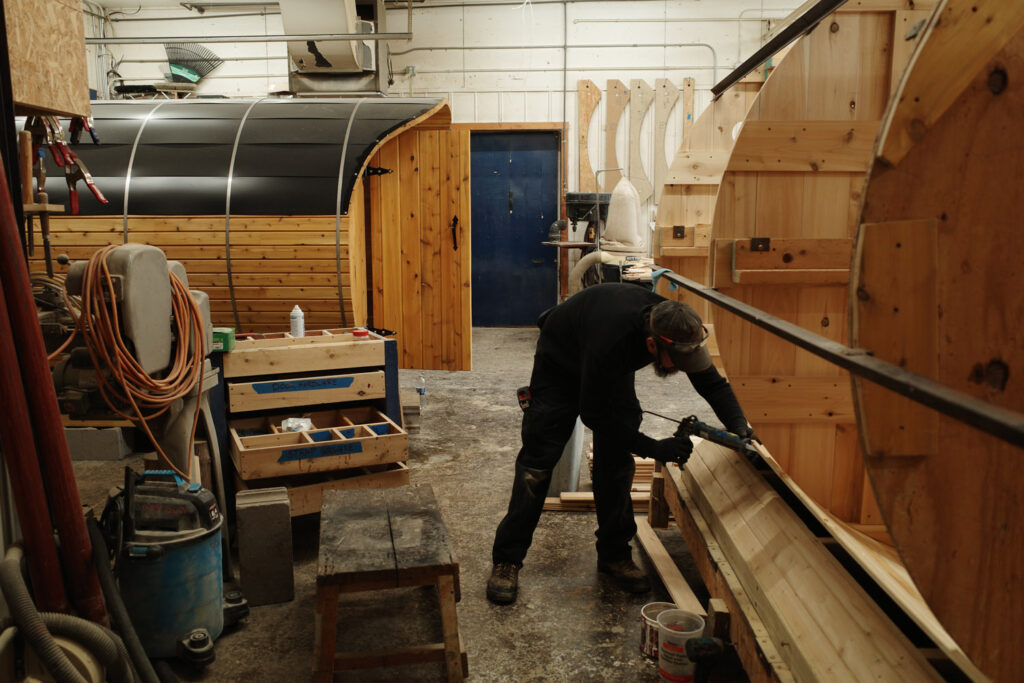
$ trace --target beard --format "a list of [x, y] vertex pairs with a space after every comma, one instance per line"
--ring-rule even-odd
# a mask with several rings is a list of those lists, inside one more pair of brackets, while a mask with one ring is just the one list
[[662, 364], [660, 358], [656, 358], [653, 363], [653, 369], [657, 377], [662, 378], [666, 378], [678, 372], [678, 369], [674, 367], [667, 367]]

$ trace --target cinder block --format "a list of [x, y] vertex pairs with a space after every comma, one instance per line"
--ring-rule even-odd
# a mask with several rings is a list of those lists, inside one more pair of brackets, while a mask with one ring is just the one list
[[237, 537], [241, 586], [247, 600], [253, 606], [291, 601], [294, 597], [293, 554], [289, 497], [285, 486], [237, 492], [236, 500]]
[[65, 434], [72, 460], [120, 460], [130, 452], [120, 427], [97, 428], [89, 427], [65, 427]]

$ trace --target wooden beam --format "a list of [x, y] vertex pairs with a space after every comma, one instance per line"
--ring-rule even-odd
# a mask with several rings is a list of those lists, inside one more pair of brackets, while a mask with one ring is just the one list
[[601, 89], [591, 80], [580, 80], [577, 84], [577, 96], [578, 188], [580, 192], [596, 192], [595, 170], [591, 162], [589, 154], [589, 130], [592, 117], [601, 97]]
[[655, 89], [655, 113], [654, 126], [655, 134], [654, 149], [653, 180], [655, 195], [655, 202], [659, 201], [668, 172], [668, 162], [665, 152], [665, 142], [669, 116], [679, 97], [679, 89], [668, 79], [662, 78], [656, 80]]
[[707, 612], [701, 604], [684, 578], [675, 562], [665, 549], [660, 540], [646, 519], [638, 516], [636, 520], [637, 528], [637, 538], [650, 559], [676, 607], [703, 616], [707, 616]]
[[744, 123], [743, 132], [736, 141], [727, 168], [731, 171], [756, 171], [779, 172], [795, 171], [836, 172], [863, 172], [867, 170], [879, 125], [877, 121], [793, 121], [749, 120]]
[[[605, 133], [605, 168], [610, 169], [620, 168], [621, 164], [618, 159], [616, 145], [618, 124], [627, 106], [630, 95], [629, 89], [620, 80], [610, 79], [607, 83], [605, 98], [606, 104]], [[605, 191], [611, 191], [622, 177], [622, 173], [617, 170], [611, 170], [602, 176], [600, 186]]]
[[645, 201], [653, 192], [653, 186], [643, 168], [641, 153], [640, 138], [641, 127], [646, 114], [655, 98], [654, 90], [643, 79], [632, 79], [630, 86], [631, 93], [629, 103], [630, 112], [629, 131], [629, 179], [637, 191], [641, 202]]

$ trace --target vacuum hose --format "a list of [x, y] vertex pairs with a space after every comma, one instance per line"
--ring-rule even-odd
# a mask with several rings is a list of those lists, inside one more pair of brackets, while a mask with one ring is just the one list
[[[72, 640], [86, 648], [107, 671], [108, 679], [114, 683], [133, 683], [135, 679], [128, 654], [123, 642], [117, 634], [99, 625], [77, 617], [60, 613], [44, 612], [38, 614], [51, 634]], [[0, 632], [14, 625], [14, 618], [0, 619]]]
[[94, 517], [89, 517], [87, 521], [89, 536], [93, 549], [94, 562], [101, 587], [113, 625], [122, 634], [132, 662], [143, 683], [160, 683], [160, 679], [154, 669], [134, 629], [125, 605], [116, 585], [110, 566], [109, 555], [105, 539], [97, 521]]
[[12, 546], [0, 564], [0, 587], [16, 624], [48, 670], [59, 683], [87, 683], [85, 678], [79, 673], [50, 633], [36, 608], [25, 584], [21, 572], [21, 561], [24, 555], [20, 547]]

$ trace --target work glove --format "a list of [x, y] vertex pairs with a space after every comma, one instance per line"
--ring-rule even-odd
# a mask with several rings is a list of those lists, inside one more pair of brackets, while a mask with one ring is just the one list
[[674, 436], [657, 440], [640, 433], [635, 450], [640, 457], [651, 458], [662, 463], [676, 463], [681, 466], [685, 464], [693, 449], [692, 441], [688, 437], [680, 436]]

